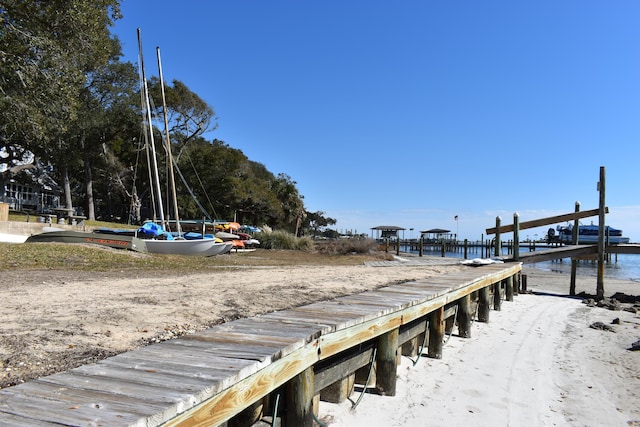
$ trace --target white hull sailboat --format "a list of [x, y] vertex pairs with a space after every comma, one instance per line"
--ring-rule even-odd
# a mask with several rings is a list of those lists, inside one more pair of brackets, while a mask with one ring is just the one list
[[[152, 127], [152, 121], [149, 96], [144, 68], [140, 30], [138, 28], [138, 36], [140, 60], [141, 84], [141, 90], [143, 97], [143, 105], [146, 112], [146, 120], [147, 124], [145, 132], [149, 132], [149, 140], [151, 144], [151, 155], [153, 162], [153, 182], [156, 192], [156, 198], [160, 214], [160, 239], [154, 238], [146, 240], [146, 249], [148, 253], [185, 255], [196, 256], [211, 256], [227, 252], [231, 249], [225, 242], [217, 242], [212, 238], [207, 238], [203, 235], [202, 239], [189, 240], [182, 238], [178, 217], [177, 219], [179, 237], [175, 238], [167, 234], [165, 228], [166, 221], [164, 217], [163, 204], [160, 189], [160, 183], [157, 165], [155, 158], [155, 146]], [[171, 149], [171, 145], [169, 137], [164, 87], [159, 48], [157, 52], [162, 95], [166, 140], [166, 150], [169, 160], [170, 179], [172, 187], [175, 213], [177, 217], [177, 205], [173, 172]]]
[[175, 254], [191, 256], [212, 256], [222, 254], [230, 251], [232, 246], [232, 242], [225, 242], [219, 243], [212, 239], [205, 238], [196, 240], [157, 240], [151, 239], [145, 241], [147, 252], [159, 254]]

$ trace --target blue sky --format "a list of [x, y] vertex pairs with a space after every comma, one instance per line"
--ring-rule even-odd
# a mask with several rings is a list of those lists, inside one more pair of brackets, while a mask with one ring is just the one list
[[[640, 40], [640, 2], [628, 0], [609, 2], [585, 0], [519, 2], [507, 1], [292, 1], [122, 0], [123, 17], [113, 29], [123, 44], [125, 60], [138, 61], [136, 28], [141, 28], [147, 75], [156, 75], [155, 46], [161, 49], [165, 81], [179, 79], [214, 108], [219, 128], [205, 137], [221, 139], [276, 174], [285, 172], [295, 181], [309, 211], [320, 211], [337, 220], [336, 229], [368, 233], [378, 224], [406, 227], [405, 237], [430, 228], [447, 228], [475, 241], [501, 216], [503, 224], [510, 224], [516, 211], [522, 221], [570, 212], [579, 200], [583, 210], [598, 208], [599, 166], [606, 166], [608, 224], [621, 229], [635, 241], [640, 241]], [[546, 228], [522, 231], [522, 238], [544, 235]]]

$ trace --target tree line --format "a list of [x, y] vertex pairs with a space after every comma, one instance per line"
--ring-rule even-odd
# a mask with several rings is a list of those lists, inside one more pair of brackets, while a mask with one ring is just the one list
[[[163, 182], [168, 181], [167, 147], [161, 143], [156, 145], [156, 153], [149, 153], [148, 134], [144, 130], [140, 73], [137, 64], [122, 61], [121, 43], [109, 30], [121, 16], [119, 0], [0, 0], [0, 148], [3, 152], [0, 162], [13, 166], [32, 156], [50, 169], [52, 177], [62, 186], [66, 208], [81, 206], [88, 218], [137, 223], [156, 217], [147, 165], [150, 156], [155, 155]], [[217, 119], [214, 109], [178, 79], [165, 85], [166, 111], [162, 108], [161, 87], [158, 77], [147, 81], [152, 115], [163, 119], [166, 114], [171, 153], [176, 173], [177, 204], [182, 218], [201, 219], [234, 219], [245, 224], [264, 225], [300, 234], [317, 232], [337, 222], [320, 212], [307, 212], [295, 181], [286, 174], [275, 175], [262, 164], [248, 159], [241, 151], [220, 140], [206, 140], [203, 135], [216, 129]], [[152, 125], [154, 140], [163, 141], [165, 130]], [[168, 211], [168, 217], [175, 218], [176, 213]]]

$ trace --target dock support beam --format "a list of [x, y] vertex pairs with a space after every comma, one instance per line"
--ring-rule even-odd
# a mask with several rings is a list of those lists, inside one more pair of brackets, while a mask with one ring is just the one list
[[431, 313], [429, 317], [429, 330], [428, 357], [433, 358], [442, 359], [443, 341], [445, 334], [444, 307], [440, 307]]
[[314, 387], [314, 375], [313, 366], [306, 369], [287, 383], [287, 403], [286, 405], [287, 411], [285, 419], [285, 427], [312, 427], [313, 423], [313, 409]]
[[513, 216], [514, 231], [513, 250], [513, 257], [514, 261], [519, 261], [519, 242], [520, 238], [519, 233], [519, 215], [516, 211]]
[[498, 311], [502, 310], [501, 309], [502, 290], [501, 292], [502, 283], [501, 280], [493, 285], [494, 286], [494, 290], [493, 299], [494, 310]]
[[488, 323], [489, 321], [490, 306], [489, 291], [488, 287], [484, 287], [478, 290], [478, 321]]
[[496, 220], [496, 228], [495, 239], [494, 256], [498, 258], [501, 254], [501, 233], [500, 229], [501, 225], [501, 217], [497, 215]]
[[457, 316], [458, 326], [458, 332], [460, 337], [465, 338], [471, 338], [471, 315], [470, 311], [471, 303], [471, 299], [470, 295], [466, 295], [458, 301], [458, 312]]
[[513, 276], [509, 276], [505, 281], [505, 297], [506, 301], [513, 301], [514, 299], [514, 295]]
[[[575, 258], [571, 258], [571, 267], [570, 290], [570, 295], [575, 297], [576, 293], [576, 286], [577, 266], [578, 262]], [[572, 244], [576, 246], [579, 242], [579, 221], [577, 218], [574, 222], [572, 233]], [[581, 205], [579, 201], [575, 201], [575, 212], [579, 212]]]
[[602, 300], [604, 297], [604, 280], [605, 258], [605, 174], [605, 168], [603, 165], [600, 169], [600, 179], [598, 183], [599, 197], [599, 216], [598, 243], [597, 276], [597, 283], [596, 296], [598, 300]]
[[376, 356], [377, 371], [376, 382], [376, 389], [379, 394], [385, 396], [395, 396], [396, 392], [397, 366], [399, 328], [396, 328], [378, 337], [378, 348]]

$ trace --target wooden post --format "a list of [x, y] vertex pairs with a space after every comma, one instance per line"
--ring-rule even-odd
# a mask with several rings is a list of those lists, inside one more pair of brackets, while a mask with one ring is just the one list
[[600, 179], [598, 183], [599, 197], [599, 219], [598, 242], [598, 254], [597, 277], [597, 287], [596, 296], [598, 300], [602, 300], [604, 297], [604, 279], [605, 257], [605, 180], [605, 168], [603, 165], [600, 169]]
[[494, 256], [499, 257], [501, 253], [501, 234], [500, 230], [501, 222], [501, 217], [497, 215], [496, 220], [496, 224], [495, 243], [495, 247]]
[[513, 276], [513, 291], [514, 295], [518, 295], [519, 294], [520, 286], [520, 280], [521, 272], [518, 272], [517, 274]]
[[355, 373], [352, 373], [344, 378], [335, 382], [322, 390], [320, 393], [320, 399], [327, 402], [334, 403], [342, 403], [349, 397], [350, 393], [353, 388], [355, 380]]
[[400, 241], [399, 236], [396, 240], [396, 255], [398, 255], [399, 257], [400, 251]]
[[[570, 290], [570, 295], [572, 296], [576, 295], [576, 287], [577, 265], [578, 261], [571, 257], [571, 267]], [[579, 221], [577, 218], [574, 222], [572, 233], [572, 244], [575, 245], [579, 244]], [[580, 202], [576, 200], [575, 205], [575, 212], [580, 212]]]
[[423, 247], [424, 239], [422, 235], [421, 234], [419, 241], [419, 256], [422, 257], [423, 255]]
[[227, 427], [242, 427], [252, 425], [256, 422], [262, 417], [263, 413], [263, 400], [259, 400], [245, 409], [237, 415], [230, 419], [227, 423]]
[[314, 374], [313, 367], [309, 367], [288, 382], [286, 386], [286, 408], [285, 427], [312, 427], [313, 423], [313, 412], [314, 384]]
[[377, 341], [378, 344], [376, 356], [377, 370], [376, 385], [376, 389], [379, 394], [385, 396], [395, 396], [396, 392], [397, 364], [398, 341], [399, 329], [395, 328], [379, 337]]
[[467, 295], [458, 300], [458, 312], [457, 316], [459, 336], [463, 338], [471, 338], [471, 315], [470, 311], [471, 303], [471, 295]]
[[502, 283], [500, 281], [494, 284], [494, 296], [493, 300], [494, 304], [494, 310], [499, 311], [501, 310], [501, 299], [502, 295], [501, 288]]
[[513, 301], [513, 293], [514, 295], [513, 288], [514, 290], [513, 281], [513, 276], [511, 276], [506, 279], [505, 284], [505, 297], [506, 301]]
[[464, 239], [464, 259], [468, 259], [468, 239]]
[[434, 310], [429, 316], [429, 330], [428, 357], [433, 358], [442, 359], [443, 341], [445, 333], [444, 310], [444, 307]]
[[488, 287], [484, 287], [478, 290], [478, 321], [483, 322], [489, 322], [490, 306], [489, 295], [489, 291]]
[[520, 238], [519, 237], [519, 215], [516, 211], [513, 217], [514, 225], [514, 229], [513, 252], [513, 257], [514, 261], [518, 261], [519, 259], [519, 242]]
[[403, 356], [414, 357], [418, 355], [419, 345], [423, 342], [419, 340], [417, 336], [412, 338], [406, 342], [401, 346], [401, 353]]

